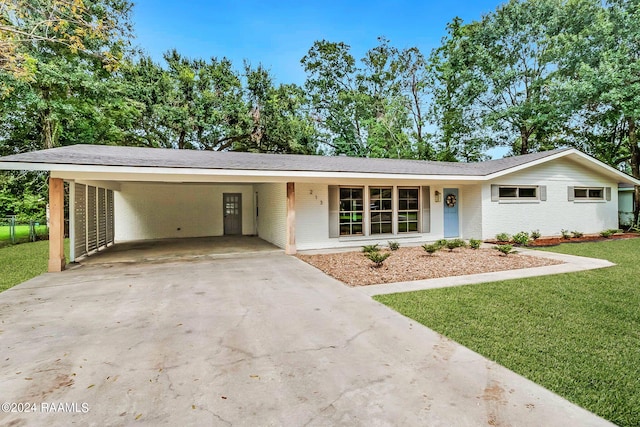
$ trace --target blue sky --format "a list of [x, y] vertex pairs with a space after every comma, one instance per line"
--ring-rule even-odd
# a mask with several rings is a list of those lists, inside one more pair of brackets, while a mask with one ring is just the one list
[[370, 0], [366, 1], [309, 0], [293, 1], [244, 0], [218, 1], [133, 0], [135, 4], [133, 18], [138, 46], [159, 62], [167, 50], [175, 48], [182, 54], [194, 58], [226, 57], [231, 59], [236, 69], [241, 69], [243, 58], [255, 65], [261, 63], [271, 70], [278, 83], [303, 83], [306, 76], [299, 62], [316, 40], [342, 41], [350, 45], [354, 56], [360, 59], [367, 50], [377, 45], [377, 36], [389, 38], [392, 45], [399, 48], [417, 46], [426, 55], [439, 44], [445, 33], [446, 24], [458, 15], [466, 22], [479, 19], [484, 14], [493, 10], [503, 2], [499, 0], [461, 0], [419, 1], [415, 0], [391, 1]]

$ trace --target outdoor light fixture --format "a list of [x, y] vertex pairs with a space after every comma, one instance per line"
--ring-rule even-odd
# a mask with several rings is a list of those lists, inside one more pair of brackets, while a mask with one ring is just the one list
[[440, 202], [441, 200], [441, 193], [439, 191], [435, 191], [435, 202]]

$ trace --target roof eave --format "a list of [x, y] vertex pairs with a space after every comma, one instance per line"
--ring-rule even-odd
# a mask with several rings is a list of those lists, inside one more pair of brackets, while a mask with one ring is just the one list
[[81, 179], [87, 179], [91, 175], [101, 175], [101, 179], [106, 179], [106, 174], [114, 181], [130, 180], [132, 176], [136, 176], [138, 180], [145, 180], [143, 177], [181, 175], [180, 182], [184, 181], [184, 176], [193, 176], [196, 181], [203, 177], [235, 177], [249, 178], [253, 177], [262, 179], [269, 178], [279, 181], [286, 181], [286, 179], [323, 179], [327, 180], [344, 178], [349, 179], [377, 179], [400, 180], [433, 181], [456, 181], [477, 182], [485, 179], [481, 176], [470, 175], [404, 174], [369, 172], [348, 172], [314, 171], [230, 169], [187, 168], [173, 167], [110, 166], [96, 165], [75, 165], [55, 163], [43, 163], [9, 162], [0, 162], [0, 168], [13, 170], [50, 171], [52, 176], [65, 178], [70, 180], [77, 176]]

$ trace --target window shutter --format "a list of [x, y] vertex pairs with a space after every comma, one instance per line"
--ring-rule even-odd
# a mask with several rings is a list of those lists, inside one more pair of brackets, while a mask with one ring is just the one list
[[339, 223], [340, 219], [339, 214], [340, 203], [339, 196], [339, 187], [331, 185], [328, 187], [329, 201], [329, 238], [335, 238], [339, 237]]
[[569, 186], [568, 189], [568, 201], [574, 201], [575, 197], [574, 188], [573, 186]]
[[607, 201], [611, 201], [611, 187], [606, 187], [605, 190], [606, 195], [606, 199]]
[[430, 186], [422, 186], [422, 192], [421, 196], [422, 200], [422, 226], [421, 233], [430, 233]]
[[499, 201], [499, 187], [498, 185], [492, 184], [491, 187], [491, 201]]
[[542, 201], [546, 201], [547, 199], [547, 187], [545, 186], [539, 186], [538, 190], [539, 192], [539, 199]]

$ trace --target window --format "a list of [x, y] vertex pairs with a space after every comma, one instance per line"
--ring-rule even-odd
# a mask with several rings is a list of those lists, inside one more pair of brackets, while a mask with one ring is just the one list
[[351, 237], [361, 236], [402, 235], [408, 233], [429, 233], [430, 227], [430, 187], [411, 186], [403, 187], [376, 185], [348, 186], [328, 185], [329, 238]]
[[399, 188], [398, 193], [398, 233], [413, 232], [418, 232], [419, 204], [419, 188]]
[[370, 234], [377, 234], [392, 233], [392, 217], [393, 213], [392, 208], [392, 196], [393, 192], [391, 187], [370, 187], [370, 216], [371, 220], [370, 227]]
[[512, 199], [527, 199], [534, 200], [538, 198], [537, 191], [538, 187], [534, 186], [499, 186], [499, 199], [503, 199], [507, 200]]
[[584, 188], [574, 187], [574, 198], [583, 200], [585, 199], [589, 199], [604, 200], [604, 188], [600, 187], [594, 188]]
[[340, 194], [339, 231], [340, 235], [363, 235], [363, 188], [348, 188], [340, 187]]

